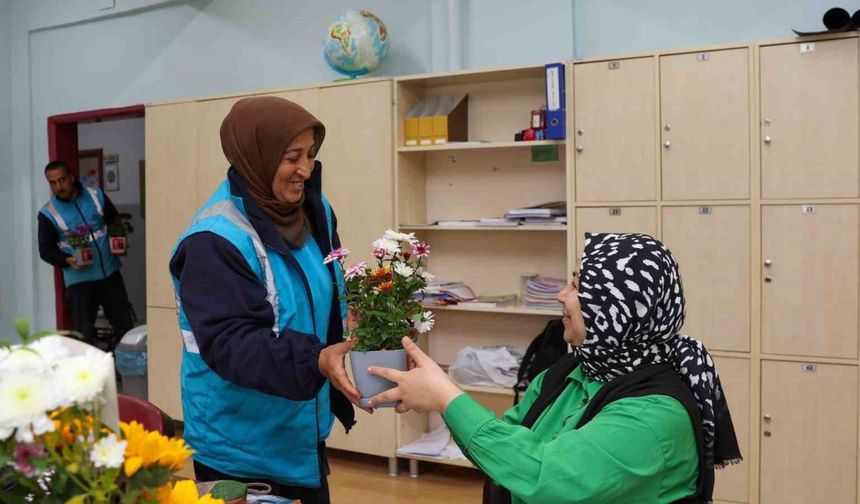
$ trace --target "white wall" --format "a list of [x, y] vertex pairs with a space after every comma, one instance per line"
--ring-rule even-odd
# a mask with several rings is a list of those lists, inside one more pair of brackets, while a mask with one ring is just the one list
[[[9, 0], [0, 0], [0, 181], [8, 181], [12, 180], [11, 111], [11, 65], [10, 61], [11, 25], [10, 17], [11, 7]], [[11, 333], [11, 312], [8, 308], [14, 306], [15, 278], [10, 269], [2, 264], [10, 263], [14, 253], [13, 225], [12, 219], [14, 204], [12, 196], [12, 185], [8, 183], [0, 183], [0, 236], [7, 238], [0, 241], [0, 340]]]

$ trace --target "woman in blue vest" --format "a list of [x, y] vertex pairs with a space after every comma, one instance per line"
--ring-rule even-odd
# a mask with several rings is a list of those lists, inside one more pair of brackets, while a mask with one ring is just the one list
[[337, 264], [323, 265], [325, 254], [340, 246], [335, 216], [321, 190], [321, 165], [315, 159], [325, 136], [324, 125], [299, 105], [276, 97], [255, 97], [238, 100], [224, 120], [220, 132], [223, 151], [230, 164], [227, 177], [197, 214], [178, 242], [170, 262], [183, 341], [181, 383], [185, 427], [184, 436], [193, 449], [196, 479], [203, 481], [222, 479], [269, 482], [277, 495], [310, 503], [329, 503], [324, 442], [337, 416], [347, 430], [355, 423], [351, 402], [357, 403], [359, 394], [347, 377], [342, 362], [352, 343], [342, 341], [346, 306], [338, 301], [343, 282]]
[[678, 265], [669, 250], [653, 237], [637, 234], [588, 234], [578, 274], [557, 297], [563, 308], [564, 339], [575, 349], [531, 382], [520, 403], [499, 419], [460, 390], [437, 365], [406, 337], [403, 344], [417, 366], [407, 372], [375, 368], [370, 371], [398, 383], [398, 387], [370, 399], [372, 404], [400, 399], [399, 411], [411, 408], [440, 412], [462, 451], [491, 479], [503, 487], [485, 486], [485, 503], [711, 503], [715, 469], [740, 461], [741, 457], [726, 400], [713, 361], [701, 342], [679, 333], [685, 318], [685, 303]]

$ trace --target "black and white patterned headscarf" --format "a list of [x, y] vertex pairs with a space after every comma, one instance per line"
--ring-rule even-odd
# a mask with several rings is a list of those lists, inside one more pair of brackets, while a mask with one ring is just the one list
[[670, 251], [659, 241], [647, 235], [637, 234], [586, 234], [586, 245], [581, 261], [579, 277], [579, 298], [587, 332], [585, 342], [574, 350], [580, 358], [583, 371], [594, 380], [609, 381], [643, 366], [669, 362], [687, 382], [699, 406], [703, 422], [702, 428], [706, 462], [718, 468], [741, 461], [740, 454], [725, 397], [712, 359], [701, 342], [679, 333], [685, 318], [685, 301], [678, 266]]

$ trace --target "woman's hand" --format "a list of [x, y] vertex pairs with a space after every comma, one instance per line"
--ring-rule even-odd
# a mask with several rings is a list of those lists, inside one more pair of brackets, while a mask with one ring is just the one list
[[318, 365], [321, 373], [331, 381], [332, 386], [343, 393], [352, 403], [360, 407], [360, 393], [350, 380], [346, 372], [344, 364], [345, 358], [347, 354], [356, 344], [356, 340], [351, 339], [344, 342], [335, 344], [324, 348], [320, 353]]
[[403, 337], [402, 343], [408, 357], [414, 361], [414, 365], [410, 370], [405, 372], [387, 368], [369, 367], [370, 374], [382, 377], [397, 384], [397, 387], [381, 393], [370, 399], [370, 404], [374, 405], [390, 401], [401, 401], [397, 409], [400, 412], [412, 409], [420, 412], [427, 411], [435, 411], [442, 414], [453, 399], [463, 393], [440, 367], [413, 342], [411, 338]]

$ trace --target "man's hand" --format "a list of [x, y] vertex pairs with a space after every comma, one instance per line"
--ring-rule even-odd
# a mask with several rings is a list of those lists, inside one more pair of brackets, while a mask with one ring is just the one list
[[355, 345], [355, 340], [349, 340], [344, 342], [335, 344], [327, 347], [322, 350], [319, 357], [319, 368], [321, 373], [330, 380], [333, 386], [340, 391], [354, 404], [360, 407], [360, 392], [352, 383], [347, 375], [344, 364], [345, 358], [347, 354]]
[[68, 265], [69, 266], [73, 268], [78, 269], [77, 262], [75, 258], [76, 257], [70, 256], [66, 257], [65, 261]]

